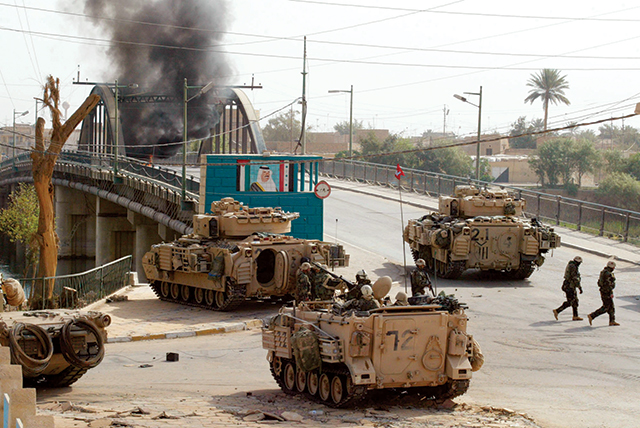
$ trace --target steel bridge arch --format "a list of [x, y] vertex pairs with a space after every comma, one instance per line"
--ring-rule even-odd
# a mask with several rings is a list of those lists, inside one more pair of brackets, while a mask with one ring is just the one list
[[[245, 154], [262, 154], [267, 148], [260, 128], [258, 115], [246, 94], [238, 88], [225, 88], [215, 92], [215, 106], [220, 116], [218, 123], [211, 129], [212, 133], [209, 137], [203, 139], [198, 152], [198, 157], [203, 154], [222, 154], [226, 153]], [[116, 126], [116, 101], [113, 85], [101, 84], [93, 87], [91, 94], [99, 95], [101, 100], [96, 107], [82, 122], [78, 146], [78, 151], [101, 155], [114, 155], [114, 138]], [[170, 102], [177, 103], [182, 101], [173, 96], [140, 94], [136, 95], [126, 95], [119, 92], [118, 103], [152, 103]], [[122, 124], [119, 115], [118, 120], [118, 153], [123, 156], [127, 156], [127, 146], [125, 142]]]

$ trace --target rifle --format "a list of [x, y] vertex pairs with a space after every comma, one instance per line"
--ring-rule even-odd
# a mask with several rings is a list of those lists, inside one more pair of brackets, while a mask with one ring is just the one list
[[347, 285], [348, 289], [349, 292], [355, 289], [360, 287], [360, 285], [353, 283], [350, 281], [344, 278], [340, 275], [338, 275], [322, 267], [323, 266], [316, 262], [311, 262], [309, 263], [323, 271], [335, 279], [343, 282]]

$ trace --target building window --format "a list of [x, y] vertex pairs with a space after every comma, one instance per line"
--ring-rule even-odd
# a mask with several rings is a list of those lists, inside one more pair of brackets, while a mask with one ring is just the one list
[[492, 154], [492, 148], [487, 148], [486, 150], [486, 154], [487, 156], [491, 156]]

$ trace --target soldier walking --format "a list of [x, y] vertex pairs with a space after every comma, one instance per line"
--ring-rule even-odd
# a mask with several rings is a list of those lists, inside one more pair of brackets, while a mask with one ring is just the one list
[[426, 262], [422, 259], [417, 259], [416, 262], [416, 269], [411, 272], [411, 286], [412, 296], [425, 295], [427, 287], [431, 292], [431, 294], [434, 294], [431, 281], [428, 274], [426, 270]]
[[297, 284], [295, 292], [295, 298], [297, 302], [306, 301], [310, 300], [311, 298], [312, 281], [311, 280], [311, 266], [309, 262], [305, 262], [301, 264], [301, 265], [297, 275]]
[[609, 326], [616, 326], [621, 325], [615, 321], [615, 309], [613, 299], [613, 290], [615, 287], [615, 278], [613, 271], [616, 266], [615, 262], [609, 261], [606, 266], [601, 272], [598, 281], [601, 297], [603, 304], [599, 309], [588, 315], [589, 324], [592, 325], [592, 320], [606, 312], [609, 314]]
[[574, 259], [569, 261], [565, 270], [562, 288], [566, 295], [566, 301], [558, 308], [553, 310], [553, 314], [556, 320], [558, 320], [558, 314], [562, 312], [565, 309], [571, 306], [573, 310], [573, 321], [579, 321], [584, 319], [578, 316], [578, 297], [576, 291], [577, 288], [582, 295], [583, 291], [580, 283], [581, 279], [579, 271], [579, 267], [582, 262], [582, 258], [577, 255]]

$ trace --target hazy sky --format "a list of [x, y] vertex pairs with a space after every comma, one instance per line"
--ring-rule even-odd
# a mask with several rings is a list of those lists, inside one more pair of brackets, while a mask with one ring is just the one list
[[[572, 105], [550, 106], [549, 127], [562, 126], [569, 122], [585, 122], [630, 114], [640, 99], [640, 5], [635, 1], [548, 1], [526, 2], [504, 1], [462, 1], [266, 0], [238, 0], [227, 2], [227, 23], [221, 45], [210, 49], [225, 52], [231, 66], [230, 84], [250, 84], [252, 77], [264, 88], [246, 92], [264, 118], [302, 96], [303, 36], [307, 35], [308, 75], [308, 123], [319, 130], [331, 130], [336, 122], [349, 119], [349, 93], [328, 94], [328, 90], [354, 90], [353, 117], [368, 126], [387, 129], [411, 137], [429, 129], [442, 132], [447, 109], [446, 130], [463, 136], [476, 134], [478, 109], [453, 98], [453, 93], [476, 92], [483, 86], [482, 131], [506, 132], [518, 117], [543, 118], [542, 103], [523, 104], [529, 90], [526, 84], [531, 74], [543, 68], [558, 68], [566, 76], [571, 88], [565, 93]], [[35, 98], [46, 75], [51, 74], [60, 78], [62, 96], [75, 111], [91, 88], [72, 84], [80, 68], [81, 81], [111, 81], [115, 78], [107, 52], [108, 36], [85, 17], [51, 11], [83, 13], [80, 1], [0, 0], [0, 125], [11, 125], [13, 110], [31, 112], [17, 122], [34, 123]], [[640, 118], [627, 119], [624, 124], [640, 128]], [[469, 100], [477, 105], [478, 97], [470, 94]]]

